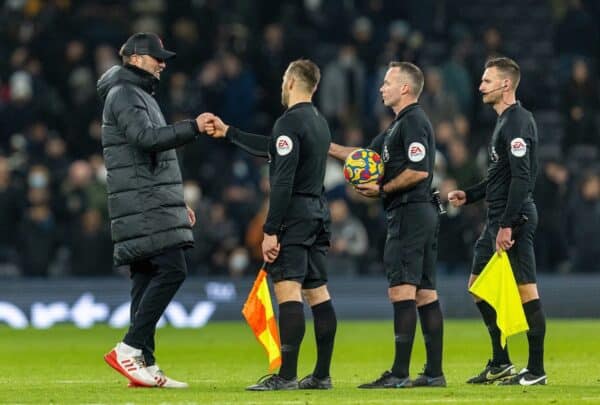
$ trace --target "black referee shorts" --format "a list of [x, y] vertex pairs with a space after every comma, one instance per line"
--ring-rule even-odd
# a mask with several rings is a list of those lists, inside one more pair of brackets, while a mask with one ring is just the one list
[[[517, 284], [523, 284], [536, 283], [536, 265], [534, 249], [534, 237], [538, 222], [538, 213], [534, 202], [526, 202], [520, 212], [528, 217], [528, 221], [517, 229], [515, 243], [507, 252], [508, 256]], [[495, 252], [496, 240], [499, 227], [499, 215], [488, 215], [488, 219], [480, 237], [477, 241], [474, 248], [474, 255], [471, 269], [471, 273], [475, 275], [480, 274]]]
[[283, 233], [280, 239], [281, 248], [277, 259], [266, 267], [274, 283], [285, 280], [300, 282], [303, 289], [313, 289], [327, 284], [326, 257], [329, 249], [330, 239], [329, 221], [314, 220], [298, 220], [287, 222]]
[[438, 243], [439, 217], [436, 207], [430, 202], [404, 204], [387, 212], [387, 237], [384, 250], [384, 266], [390, 287], [405, 284], [415, 285], [419, 289], [436, 289], [436, 267]]

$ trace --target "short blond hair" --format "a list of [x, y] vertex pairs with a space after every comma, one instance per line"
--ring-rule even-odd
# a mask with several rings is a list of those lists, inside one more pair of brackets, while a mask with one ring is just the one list
[[315, 91], [320, 81], [321, 76], [319, 67], [315, 63], [308, 59], [299, 59], [290, 63], [287, 69], [288, 74], [294, 76], [301, 82], [305, 84], [305, 89], [311, 93]]
[[518, 87], [520, 80], [520, 68], [518, 64], [512, 59], [507, 57], [497, 57], [488, 60], [485, 65], [485, 69], [495, 67], [503, 76], [508, 76], [512, 83], [513, 89], [515, 89]]
[[411, 93], [418, 98], [422, 92], [424, 85], [424, 77], [423, 73], [419, 67], [412, 63], [408, 62], [393, 61], [389, 63], [389, 68], [398, 68], [403, 73], [407, 74], [410, 79], [411, 83]]

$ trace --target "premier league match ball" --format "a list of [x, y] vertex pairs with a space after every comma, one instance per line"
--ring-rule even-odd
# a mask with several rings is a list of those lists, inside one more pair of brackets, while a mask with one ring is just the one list
[[383, 175], [384, 168], [382, 159], [377, 152], [367, 149], [357, 149], [350, 154], [346, 159], [344, 165], [344, 174], [346, 181], [354, 186], [367, 183], [380, 181]]

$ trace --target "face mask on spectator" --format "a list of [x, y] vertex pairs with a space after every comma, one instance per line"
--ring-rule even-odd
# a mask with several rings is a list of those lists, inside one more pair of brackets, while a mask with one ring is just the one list
[[242, 273], [245, 270], [249, 263], [248, 253], [244, 250], [237, 250], [231, 254], [229, 261], [229, 266], [231, 271], [236, 274]]
[[46, 176], [42, 173], [33, 173], [29, 175], [28, 179], [28, 183], [31, 188], [43, 188], [47, 186], [48, 184], [48, 180]]

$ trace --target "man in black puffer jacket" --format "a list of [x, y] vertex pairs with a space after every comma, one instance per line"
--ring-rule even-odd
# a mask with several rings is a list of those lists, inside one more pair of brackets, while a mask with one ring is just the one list
[[107, 71], [98, 81], [98, 92], [104, 103], [102, 131], [102, 145], [107, 172], [108, 202], [114, 248], [114, 265], [129, 265], [132, 280], [131, 301], [131, 325], [123, 340], [104, 358], [110, 365], [130, 380], [130, 385], [184, 388], [188, 385], [165, 377], [156, 364], [153, 356], [155, 327], [165, 309], [186, 277], [187, 271], [183, 250], [194, 245], [191, 229], [195, 222], [194, 212], [184, 204], [182, 178], [175, 149], [196, 139], [204, 125], [203, 116], [167, 125], [157, 102], [153, 96], [166, 60], [175, 56], [175, 53], [165, 50], [159, 37], [151, 33], [137, 33], [130, 37], [120, 50], [124, 66], [116, 66]]

